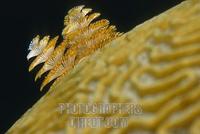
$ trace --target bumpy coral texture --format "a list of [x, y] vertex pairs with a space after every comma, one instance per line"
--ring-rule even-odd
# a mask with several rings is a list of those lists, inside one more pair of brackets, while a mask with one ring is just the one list
[[[59, 81], [55, 82], [47, 94], [43, 97], [11, 127], [7, 134], [99, 134], [165, 134], [200, 134], [200, 41], [200, 0], [188, 0], [156, 17], [142, 24], [110, 43], [100, 50], [96, 51], [93, 55], [85, 59]], [[59, 103], [65, 102], [74, 103], [101, 102], [105, 103], [112, 102], [128, 103], [133, 102], [141, 105], [143, 110], [141, 115], [135, 116], [129, 116], [128, 121], [128, 126], [125, 128], [112, 129], [114, 128], [85, 128], [81, 129], [68, 127], [66, 123], [68, 116], [67, 114], [60, 114], [56, 109]], [[117, 115], [108, 115], [111, 116], [119, 116]]]

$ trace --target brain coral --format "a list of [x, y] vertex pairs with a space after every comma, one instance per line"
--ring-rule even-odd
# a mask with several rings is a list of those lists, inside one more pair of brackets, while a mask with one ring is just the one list
[[[200, 24], [200, 0], [188, 0], [156, 17], [153, 18], [134, 28], [134, 29], [111, 42], [101, 49], [98, 50], [93, 54], [85, 58], [67, 74], [61, 79], [53, 84], [48, 92], [9, 129], [7, 133], [10, 134], [84, 134], [119, 134], [123, 133], [136, 134], [190, 134], [200, 134]], [[128, 126], [124, 128], [71, 128], [66, 125], [69, 115], [65, 114], [60, 114], [57, 109], [59, 103], [129, 103], [134, 102], [141, 106], [142, 110], [142, 114], [135, 116], [128, 115]], [[112, 117], [121, 116], [123, 115], [113, 114], [104, 116]], [[92, 115], [81, 115], [89, 117]]]

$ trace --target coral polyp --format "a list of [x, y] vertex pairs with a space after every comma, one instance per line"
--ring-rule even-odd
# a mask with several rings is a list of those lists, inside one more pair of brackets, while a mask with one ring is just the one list
[[98, 20], [97, 22], [93, 20], [100, 16], [100, 13], [91, 13], [92, 9], [88, 8], [84, 8], [84, 6], [78, 6], [71, 9], [65, 17], [64, 22], [64, 28], [62, 32], [63, 41], [55, 48], [58, 38], [58, 36], [54, 38], [49, 41], [50, 36], [45, 36], [41, 41], [38, 34], [31, 42], [29, 48], [30, 52], [27, 57], [28, 60], [33, 57], [37, 56], [34, 61], [30, 64], [29, 71], [35, 68], [39, 64], [45, 62], [43, 66], [36, 75], [35, 80], [41, 77], [41, 75], [50, 70], [50, 71], [43, 82], [41, 86], [41, 91], [44, 86], [53, 80], [64, 75], [76, 65], [83, 58], [91, 54], [98, 49], [103, 47], [106, 44], [117, 37], [121, 35], [120, 33], [116, 32], [116, 27], [112, 25], [109, 27], [109, 21], [105, 19]]

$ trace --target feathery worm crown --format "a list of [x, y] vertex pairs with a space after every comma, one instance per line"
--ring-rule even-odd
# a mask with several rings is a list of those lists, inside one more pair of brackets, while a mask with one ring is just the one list
[[35, 68], [38, 64], [45, 63], [36, 75], [35, 80], [41, 77], [45, 72], [50, 71], [44, 80], [41, 86], [42, 91], [43, 87], [53, 80], [61, 77], [65, 74], [77, 64], [78, 64], [81, 59], [91, 54], [96, 50], [102, 47], [112, 40], [121, 35], [122, 34], [116, 31], [116, 27], [112, 25], [109, 27], [109, 20], [103, 19], [93, 22], [93, 20], [100, 16], [100, 13], [91, 13], [92, 9], [88, 8], [84, 8], [84, 6], [77, 6], [68, 11], [68, 13], [65, 17], [64, 22], [64, 28], [62, 32], [63, 41], [56, 46], [57, 41], [59, 36], [53, 37], [55, 38], [50, 39], [50, 36], [45, 36], [41, 40], [39, 34], [32, 40], [28, 49], [30, 51], [27, 56], [27, 60], [33, 57], [37, 57], [33, 61], [29, 67], [29, 71]]

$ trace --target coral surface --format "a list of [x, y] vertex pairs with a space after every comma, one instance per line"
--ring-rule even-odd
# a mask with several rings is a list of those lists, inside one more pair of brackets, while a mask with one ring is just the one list
[[[138, 134], [200, 134], [200, 0], [188, 0], [173, 8], [151, 19], [136, 27], [132, 30], [103, 47], [90, 56], [85, 58], [70, 71], [58, 81], [53, 84], [48, 92], [9, 129], [7, 134], [100, 134], [123, 134], [121, 133]], [[70, 128], [67, 123], [69, 115], [59, 113], [57, 109], [59, 103], [89, 103], [136, 103], [142, 107], [142, 114], [135, 116], [128, 115], [128, 126], [124, 128]], [[121, 116], [123, 115], [113, 114], [104, 116], [112, 117]], [[83, 116], [92, 116], [90, 115], [80, 115]]]

